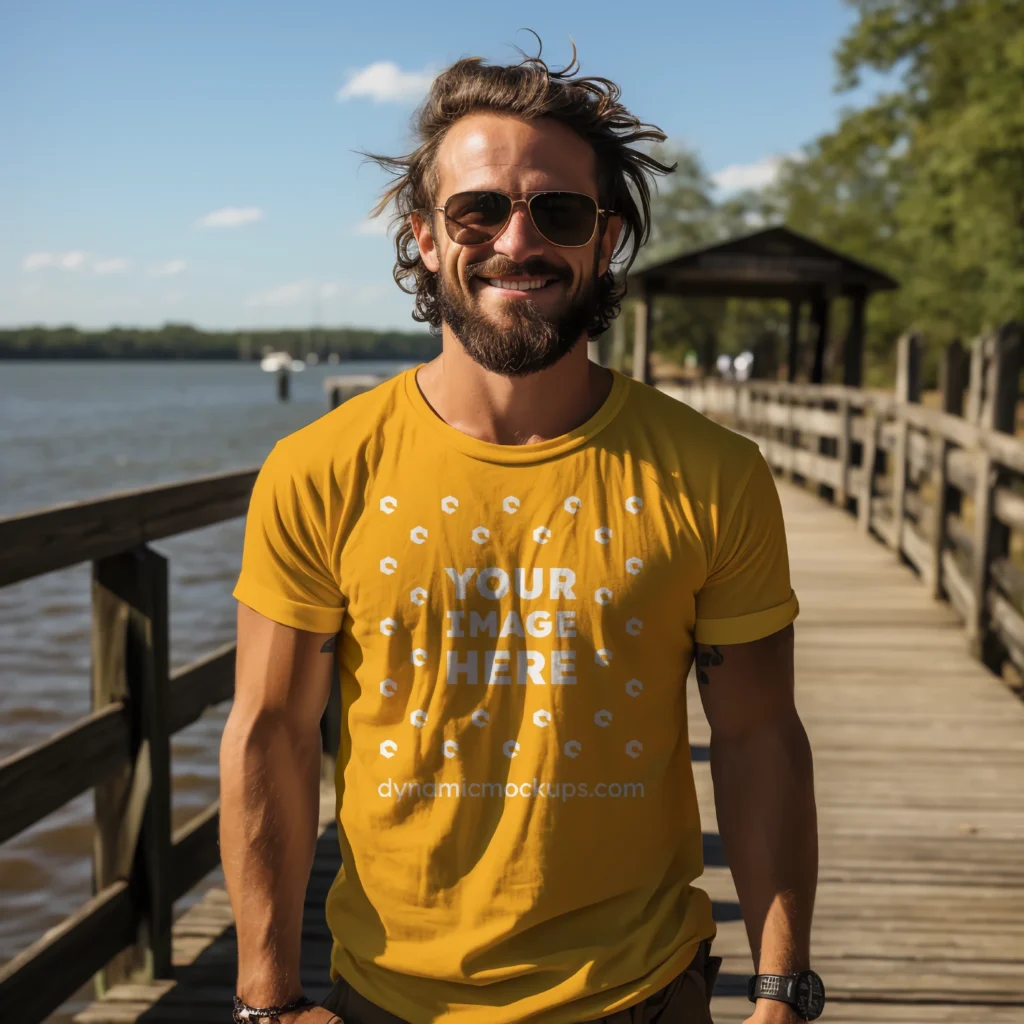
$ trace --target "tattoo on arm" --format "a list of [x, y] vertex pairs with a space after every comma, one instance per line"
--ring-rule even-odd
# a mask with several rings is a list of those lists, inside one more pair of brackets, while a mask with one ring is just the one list
[[724, 661], [724, 657], [719, 646], [713, 645], [709, 646], [703, 645], [697, 645], [697, 667], [696, 672], [698, 683], [707, 686], [711, 680], [707, 669], [720, 666]]
[[321, 653], [333, 653], [336, 651], [337, 639], [337, 634], [328, 639], [323, 645], [321, 649]]

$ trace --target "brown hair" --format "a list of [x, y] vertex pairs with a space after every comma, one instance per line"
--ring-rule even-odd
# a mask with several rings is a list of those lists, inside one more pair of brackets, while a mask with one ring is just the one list
[[[665, 141], [666, 136], [658, 127], [641, 122], [619, 102], [620, 87], [605, 77], [572, 77], [580, 69], [574, 44], [571, 62], [561, 70], [552, 70], [541, 58], [541, 43], [538, 35], [538, 55], [530, 58], [521, 50], [523, 61], [513, 66], [488, 65], [479, 57], [462, 58], [437, 76], [412, 122], [418, 147], [406, 156], [392, 157], [364, 154], [394, 176], [371, 215], [379, 216], [394, 202], [397, 228], [394, 279], [403, 290], [416, 296], [413, 319], [441, 328], [436, 276], [423, 264], [409, 220], [410, 213], [434, 208], [438, 181], [436, 162], [438, 150], [452, 124], [468, 114], [489, 111], [527, 120], [548, 116], [568, 126], [593, 147], [596, 159], [599, 205], [620, 215], [623, 223], [614, 258], [630, 249], [624, 265], [627, 270], [650, 233], [650, 178], [675, 170], [632, 144]], [[591, 337], [604, 332], [619, 311], [626, 286], [617, 284], [610, 266], [598, 283], [600, 304], [588, 331]]]

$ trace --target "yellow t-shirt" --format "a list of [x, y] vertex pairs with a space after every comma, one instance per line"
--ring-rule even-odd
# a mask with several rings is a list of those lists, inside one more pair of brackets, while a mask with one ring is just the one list
[[608, 399], [587, 423], [560, 438], [524, 446], [501, 446], [471, 438], [441, 421], [421, 396], [413, 369], [352, 400], [276, 444], [259, 475], [250, 504], [237, 599], [279, 623], [316, 632], [338, 631], [343, 733], [337, 775], [339, 833], [344, 864], [326, 902], [334, 941], [332, 969], [366, 997], [410, 1023], [585, 1022], [637, 1002], [671, 981], [715, 930], [709, 898], [691, 883], [703, 872], [701, 830], [689, 753], [685, 687], [696, 641], [714, 645], [753, 641], [785, 627], [797, 616], [780, 505], [771, 473], [755, 444], [652, 388], [617, 373]]

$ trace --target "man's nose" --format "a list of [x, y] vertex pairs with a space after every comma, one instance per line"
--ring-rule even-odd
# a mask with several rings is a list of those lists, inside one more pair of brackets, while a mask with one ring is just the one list
[[492, 246], [496, 253], [500, 253], [517, 263], [522, 263], [531, 257], [543, 255], [545, 250], [546, 242], [537, 230], [525, 204], [516, 204], [509, 220], [501, 234], [493, 241]]

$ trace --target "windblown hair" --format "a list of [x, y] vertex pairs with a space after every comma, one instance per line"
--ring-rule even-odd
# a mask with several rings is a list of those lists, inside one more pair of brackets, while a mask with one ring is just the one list
[[[592, 146], [596, 159], [599, 205], [621, 216], [623, 224], [613, 259], [627, 270], [650, 233], [651, 207], [650, 182], [655, 174], [675, 170], [634, 145], [665, 141], [666, 135], [655, 126], [641, 122], [619, 102], [621, 91], [616, 83], [601, 77], [573, 77], [580, 68], [574, 44], [571, 62], [561, 70], [552, 70], [541, 58], [542, 47], [539, 36], [537, 57], [524, 56], [519, 64], [504, 66], [489, 65], [477, 56], [456, 61], [433, 81], [427, 97], [413, 117], [414, 137], [419, 144], [413, 152], [397, 157], [364, 154], [393, 176], [371, 216], [379, 216], [394, 204], [396, 259], [393, 275], [400, 288], [416, 297], [413, 318], [439, 330], [441, 323], [436, 275], [423, 264], [408, 217], [414, 210], [433, 216], [438, 186], [437, 153], [449, 129], [461, 118], [476, 112], [492, 112], [526, 121], [547, 116], [569, 127]], [[603, 333], [619, 311], [626, 286], [617, 284], [611, 265], [598, 281], [599, 305], [588, 331], [591, 338]]]

